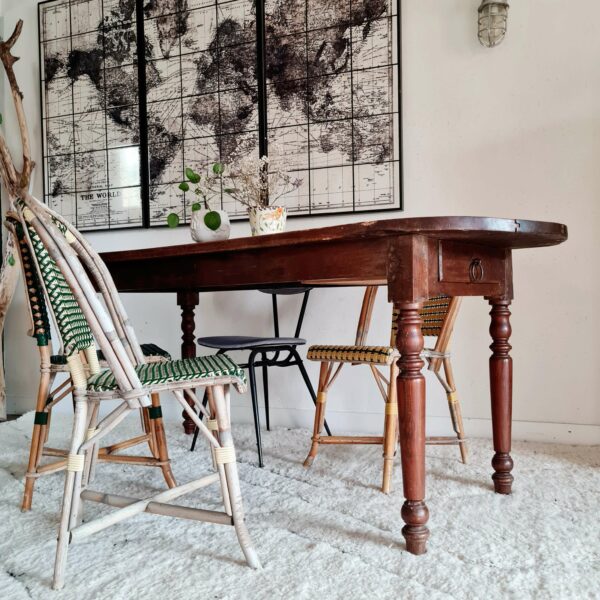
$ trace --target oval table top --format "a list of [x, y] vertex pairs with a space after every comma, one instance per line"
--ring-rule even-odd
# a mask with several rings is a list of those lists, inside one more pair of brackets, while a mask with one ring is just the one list
[[194, 243], [102, 253], [102, 258], [109, 263], [134, 260], [139, 261], [161, 258], [210, 253], [219, 253], [249, 249], [320, 243], [336, 240], [365, 239], [415, 234], [442, 240], [453, 240], [510, 249], [530, 248], [557, 245], [567, 240], [568, 234], [566, 225], [552, 222], [487, 217], [450, 216], [437, 216], [378, 220], [300, 230], [268, 235], [241, 237], [218, 242]]

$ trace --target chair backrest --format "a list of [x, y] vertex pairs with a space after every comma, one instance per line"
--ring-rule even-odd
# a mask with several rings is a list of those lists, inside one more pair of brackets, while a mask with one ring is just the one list
[[304, 294], [293, 338], [299, 338], [304, 318], [309, 295], [312, 288], [308, 287], [291, 287], [289, 288], [267, 288], [259, 290], [263, 293], [270, 294], [272, 297], [272, 303], [274, 330], [275, 337], [280, 337], [279, 318], [277, 295], [289, 295]]
[[[437, 337], [435, 350], [442, 353], [447, 349], [460, 304], [461, 298], [440, 295], [431, 298], [424, 303], [420, 313], [423, 320], [422, 329], [423, 336]], [[371, 319], [378, 286], [368, 286], [365, 291], [356, 335], [356, 345], [365, 345]], [[400, 311], [394, 306], [392, 313], [391, 333], [390, 346], [396, 346], [397, 320]]]
[[6, 224], [11, 233], [16, 239], [22, 271], [29, 316], [31, 325], [28, 335], [35, 338], [39, 347], [48, 346], [51, 342], [51, 330], [50, 321], [44, 295], [44, 289], [33, 260], [23, 227], [15, 213], [7, 213]]
[[[437, 337], [434, 349], [437, 352], [445, 352], [448, 348], [455, 321], [457, 316], [461, 301], [461, 297], [452, 297], [445, 295], [439, 295], [431, 298], [426, 301], [420, 311], [420, 315], [423, 321], [421, 328], [424, 337]], [[396, 342], [397, 326], [397, 319], [399, 314], [399, 310], [395, 305], [392, 314], [391, 338], [390, 345], [395, 346]]]
[[35, 260], [38, 275], [46, 293], [46, 297], [64, 345], [64, 349], [75, 388], [80, 392], [87, 387], [87, 373], [94, 374], [100, 370], [95, 345], [97, 341], [121, 392], [126, 393], [127, 403], [132, 407], [150, 405], [150, 400], [139, 379], [134, 365], [143, 363], [143, 354], [106, 266], [80, 233], [61, 217], [24, 191], [23, 196], [15, 203], [19, 220], [23, 228], [31, 255]]
[[64, 347], [64, 353], [68, 357], [80, 352], [86, 351], [94, 345], [94, 338], [90, 327], [72, 291], [55, 261], [51, 257], [34, 228], [28, 225], [28, 234], [38, 267], [56, 322]]

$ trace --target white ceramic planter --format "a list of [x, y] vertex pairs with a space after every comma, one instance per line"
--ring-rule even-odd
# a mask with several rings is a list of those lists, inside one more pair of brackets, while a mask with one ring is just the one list
[[[220, 210], [214, 211], [210, 211], [202, 209], [192, 212], [190, 228], [193, 240], [197, 242], [209, 242], [229, 239], [230, 234], [230, 223], [228, 214], [224, 211]], [[217, 230], [210, 229], [206, 224], [204, 219], [208, 212], [217, 212], [221, 218], [221, 223]]]
[[273, 207], [262, 208], [254, 207], [248, 209], [251, 231], [253, 236], [277, 233], [285, 231], [287, 213], [286, 208], [273, 206]]

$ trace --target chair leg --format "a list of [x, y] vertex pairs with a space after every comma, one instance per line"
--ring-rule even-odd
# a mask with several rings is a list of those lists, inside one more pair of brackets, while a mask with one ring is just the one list
[[[228, 515], [232, 516], [231, 500], [224, 465], [218, 462], [216, 456], [214, 446], [210, 446], [213, 461], [213, 465], [217, 471], [219, 475], [222, 495], [225, 511]], [[208, 427], [213, 430], [213, 435], [220, 443], [218, 428], [217, 411], [212, 389], [208, 386], [205, 392], [208, 399], [210, 409], [211, 419], [217, 422], [217, 430], [212, 429], [212, 425]]]
[[314, 427], [311, 447], [308, 455], [303, 464], [307, 468], [312, 465], [317, 454], [322, 430], [325, 418], [325, 414], [327, 395], [326, 388], [329, 363], [322, 361], [320, 370], [319, 385], [315, 413]]
[[[199, 429], [197, 426], [195, 429], [193, 438], [192, 443], [190, 447], [190, 451], [193, 452], [195, 448], [197, 441], [199, 433]], [[203, 406], [205, 407], [207, 406], [208, 398], [208, 388], [206, 388], [204, 392], [203, 401]], [[202, 420], [203, 416], [203, 412], [199, 412], [199, 419]]]
[[140, 409], [142, 424], [143, 429], [144, 433], [148, 435], [148, 439], [147, 441], [150, 452], [154, 458], [158, 458], [158, 454], [156, 445], [155, 440], [154, 425], [151, 420], [149, 411], [149, 407]]
[[[81, 494], [83, 483], [83, 472], [76, 472], [75, 475], [73, 487], [73, 496], [72, 505], [69, 522], [69, 532], [73, 529], [81, 524], [83, 516], [82, 512], [83, 508], [83, 503], [81, 499]], [[88, 457], [92, 450], [92, 449], [85, 453], [85, 459], [89, 461]]]
[[49, 413], [44, 410], [52, 382], [54, 378], [50, 372], [41, 372], [36, 403], [36, 410], [31, 442], [29, 460], [25, 480], [25, 486], [22, 501], [21, 510], [25, 512], [31, 509], [33, 493], [37, 469], [42, 458], [43, 449], [46, 438], [46, 426]]
[[151, 396], [152, 407], [148, 411], [149, 420], [153, 429], [154, 443], [158, 457], [157, 458], [162, 462], [161, 468], [165, 481], [169, 488], [174, 488], [177, 484], [173, 474], [168, 453], [167, 444], [162, 415], [162, 411], [160, 403], [160, 395], [154, 392]]
[[[245, 524], [241, 492], [235, 456], [233, 461], [223, 463], [227, 479], [227, 484], [229, 492], [234, 525], [239, 542], [247, 562], [251, 568], [260, 569], [261, 564]], [[234, 448], [229, 419], [229, 413], [226, 401], [226, 393], [228, 396], [228, 385], [226, 390], [221, 386], [214, 386], [213, 390], [219, 433], [219, 437], [222, 448]]]
[[[266, 420], [267, 431], [270, 431], [270, 421], [269, 398], [268, 370], [267, 364], [263, 364], [262, 369], [263, 380], [264, 400]], [[262, 356], [263, 362], [267, 359], [264, 353]]]
[[456, 423], [455, 431], [459, 440], [459, 447], [461, 455], [462, 464], [467, 464], [468, 458], [468, 451], [466, 443], [463, 423], [460, 402], [455, 393], [448, 395], [449, 406], [453, 423]]
[[52, 408], [51, 408], [46, 411], [48, 416], [47, 417], [47, 422], [43, 427], [44, 436], [42, 441], [41, 442], [42, 445], [46, 444], [48, 441], [51, 422], [52, 412]]
[[259, 467], [264, 467], [262, 451], [262, 446], [260, 426], [260, 419], [257, 394], [256, 384], [255, 365], [254, 367], [255, 354], [251, 353], [248, 363], [249, 380], [252, 404], [258, 455], [259, 463]]
[[443, 365], [446, 379], [452, 391], [447, 393], [448, 404], [454, 430], [459, 441], [459, 447], [463, 464], [467, 464], [468, 455], [461, 409], [460, 402], [456, 392], [456, 387], [451, 362], [449, 358], [444, 358]]
[[[316, 408], [317, 402], [317, 397], [303, 362], [300, 356], [294, 348], [293, 354], [297, 362], [298, 367], [300, 371], [306, 386], [312, 399]], [[332, 435], [329, 427], [325, 419], [324, 424], [325, 430], [328, 436]]]
[[[61, 384], [54, 389], [52, 387], [57, 373], [53, 373], [51, 378], [50, 391], [50, 395], [48, 398], [49, 402], [52, 398], [52, 401], [57, 402], [69, 395], [72, 394], [73, 388], [71, 378], [70, 376]], [[47, 416], [47, 423], [45, 426], [45, 436], [43, 442], [43, 444], [47, 443], [51, 424], [53, 406], [47, 409], [48, 418]]]
[[396, 380], [398, 373], [397, 365], [393, 364], [390, 370], [390, 379], [388, 387], [388, 394], [385, 406], [385, 414], [383, 444], [383, 455], [384, 459], [382, 489], [383, 493], [388, 494], [391, 488], [391, 481], [393, 470], [393, 463], [396, 450], [397, 435], [398, 411], [396, 392]]
[[[94, 480], [98, 453], [99, 449], [99, 444], [95, 443], [90, 449], [86, 455], [85, 467], [83, 477], [83, 485], [86, 486]], [[93, 434], [96, 427], [97, 427], [100, 404], [99, 400], [94, 402], [90, 403], [91, 407], [88, 425], [88, 432], [86, 435], [86, 440]]]
[[79, 505], [81, 501], [79, 493], [76, 494], [77, 481], [81, 482], [82, 471], [77, 469], [83, 467], [79, 453], [79, 449], [85, 438], [85, 432], [87, 424], [87, 413], [88, 407], [84, 398], [75, 401], [75, 411], [70, 448], [70, 456], [72, 465], [67, 469], [57, 546], [52, 587], [56, 590], [61, 589], [64, 584], [65, 573], [71, 525], [79, 511]]

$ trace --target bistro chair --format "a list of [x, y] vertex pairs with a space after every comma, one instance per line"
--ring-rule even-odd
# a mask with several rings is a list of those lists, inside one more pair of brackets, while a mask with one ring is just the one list
[[[299, 337], [305, 314], [311, 288], [304, 287], [265, 289], [259, 291], [271, 295], [273, 316], [274, 332], [274, 337], [228, 336], [199, 337], [197, 341], [200, 346], [217, 350], [217, 355], [232, 351], [249, 351], [248, 362], [239, 366], [248, 370], [259, 464], [260, 468], [264, 467], [262, 448], [257, 388], [256, 383], [256, 368], [261, 366], [263, 383], [266, 423], [267, 431], [270, 431], [268, 368], [273, 367], [288, 367], [297, 366], [315, 406], [317, 398], [301, 357], [297, 351], [297, 347], [306, 344], [306, 340]], [[277, 297], [281, 295], [287, 295], [303, 294], [302, 304], [293, 337], [280, 337], [279, 316]], [[190, 450], [194, 450], [199, 430], [196, 428]], [[331, 435], [328, 424], [324, 421], [324, 426], [327, 434]], [[203, 402], [206, 407], [207, 400], [206, 395]]]
[[[51, 311], [60, 333], [73, 385], [75, 414], [67, 466], [53, 582], [54, 589], [60, 589], [64, 583], [67, 554], [70, 544], [137, 514], [145, 512], [233, 526], [247, 562], [252, 568], [260, 568], [260, 563], [245, 526], [235, 452], [230, 426], [229, 387], [234, 384], [241, 392], [245, 386], [244, 371], [225, 355], [165, 361], [147, 364], [108, 270], [78, 231], [55, 213], [25, 192], [17, 204], [19, 218]], [[151, 395], [171, 391], [183, 409], [199, 427], [210, 448], [216, 472], [145, 498], [137, 498], [89, 489], [100, 441], [131, 413], [151, 406]], [[179, 497], [214, 483], [220, 483], [223, 503], [223, 511], [189, 508], [169, 502]], [[117, 508], [113, 512], [82, 522], [82, 505], [84, 500], [102, 503]], [[210, 407], [205, 410], [192, 390], [211, 386]], [[99, 421], [98, 406], [103, 400], [118, 400], [118, 405]], [[209, 420], [203, 423], [186, 401], [186, 395]], [[104, 355], [108, 368], [102, 369], [97, 358], [96, 342]]]
[[[7, 227], [16, 240], [22, 270], [30, 322], [29, 335], [36, 339], [40, 361], [40, 374], [31, 442], [21, 509], [26, 512], [31, 509], [35, 482], [37, 478], [59, 472], [67, 468], [67, 450], [46, 447], [50, 429], [52, 409], [62, 400], [72, 394], [73, 387], [65, 354], [62, 345], [55, 351], [51, 334], [50, 319], [44, 297], [44, 291], [33, 263], [23, 228], [16, 214], [8, 212], [6, 222]], [[151, 407], [141, 409], [143, 433], [136, 437], [99, 449], [99, 459], [120, 463], [160, 467], [168, 487], [175, 487], [176, 483], [170, 466], [165, 437], [159, 395], [153, 394]], [[154, 344], [142, 344], [141, 348], [147, 363], [171, 359], [169, 353]], [[124, 456], [116, 453], [143, 443], [148, 443], [152, 456]], [[53, 388], [55, 379], [58, 374], [67, 376], [63, 382]], [[97, 356], [101, 366], [107, 366], [100, 351]], [[56, 459], [42, 465], [43, 456], [49, 456]]]
[[[310, 467], [316, 457], [320, 444], [375, 444], [383, 446], [383, 471], [382, 490], [385, 494], [390, 492], [392, 469], [398, 434], [398, 411], [396, 393], [396, 381], [398, 374], [397, 360], [400, 355], [395, 347], [398, 311], [393, 310], [390, 346], [366, 346], [366, 342], [377, 290], [377, 286], [368, 286], [365, 292], [354, 346], [317, 345], [309, 347], [307, 359], [321, 363], [312, 444], [303, 466]], [[328, 394], [333, 383], [345, 364], [368, 366], [385, 403], [383, 436], [341, 436], [321, 437]], [[437, 296], [425, 302], [421, 311], [423, 336], [436, 337], [435, 347], [424, 349], [421, 356], [427, 361], [428, 369], [433, 371], [446, 393], [455, 437], [428, 437], [427, 444], [459, 444], [462, 462], [466, 463], [467, 451], [461, 412], [450, 360], [449, 345], [454, 323], [458, 313], [461, 299], [457, 297]], [[382, 367], [389, 369], [389, 380], [381, 371]], [[444, 374], [440, 373], [443, 366]]]

